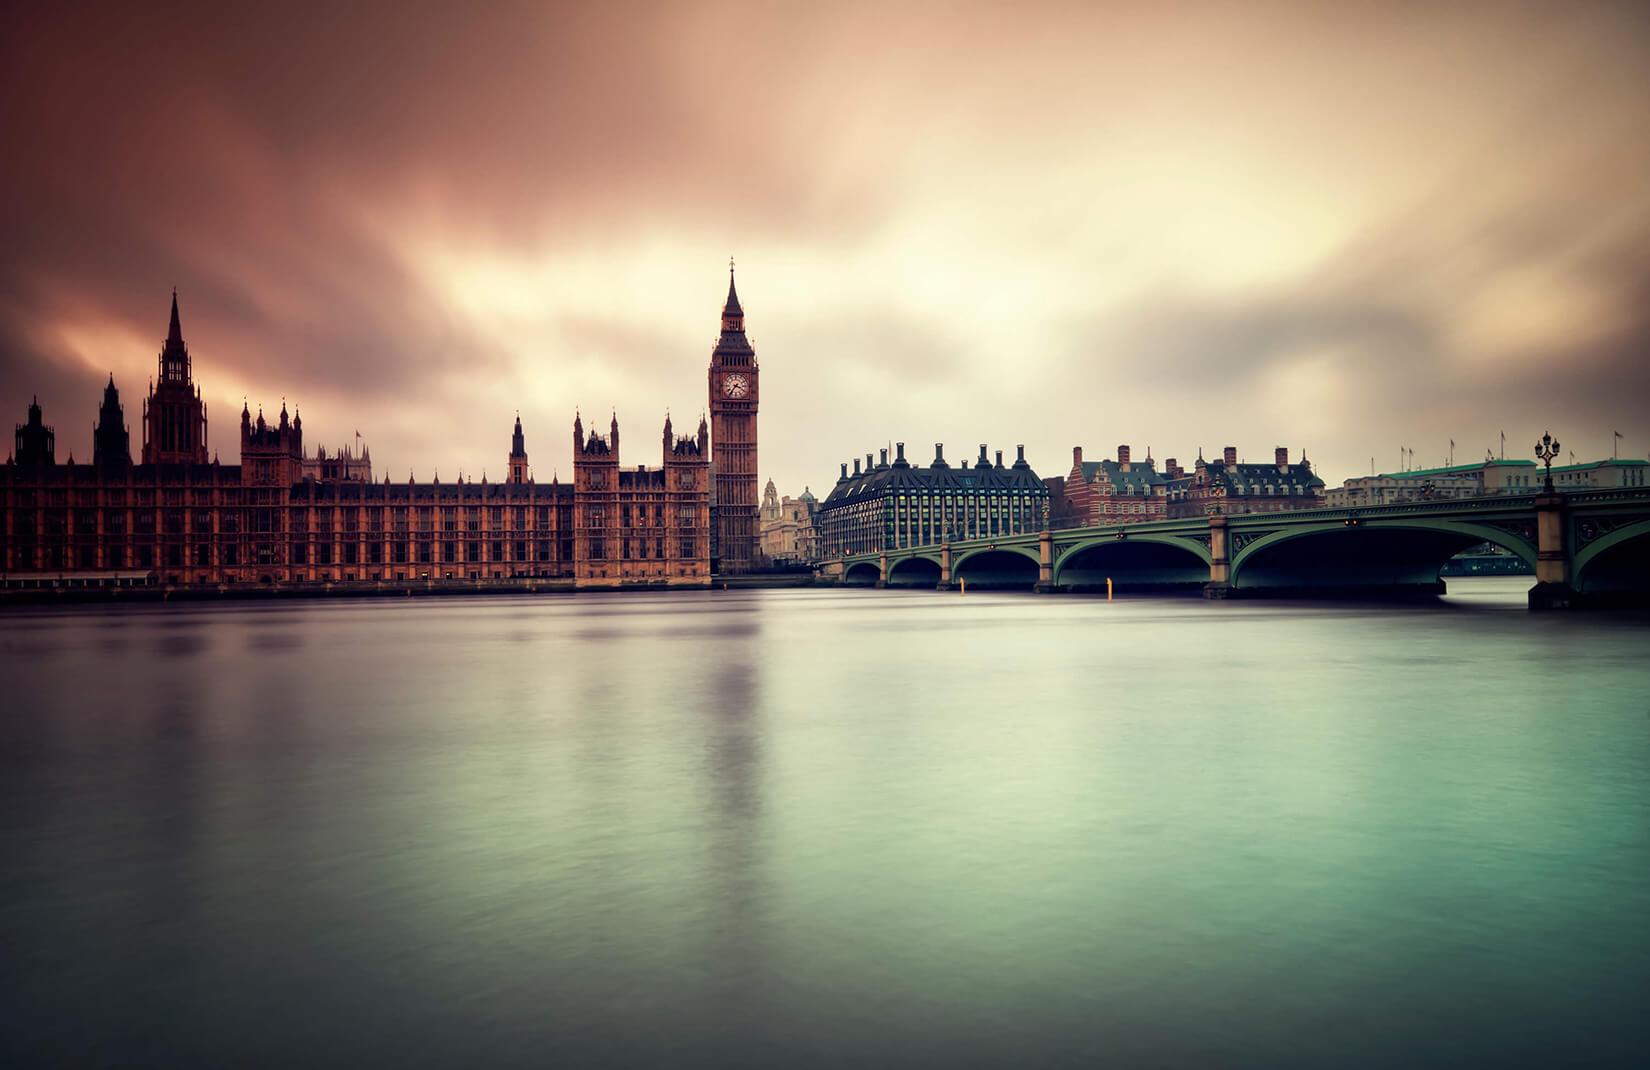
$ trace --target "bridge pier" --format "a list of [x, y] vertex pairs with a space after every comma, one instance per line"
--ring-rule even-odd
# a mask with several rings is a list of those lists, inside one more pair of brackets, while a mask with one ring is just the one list
[[1046, 528], [1039, 533], [1039, 553], [1038, 580], [1034, 589], [1036, 593], [1049, 593], [1054, 590], [1052, 582], [1053, 547], [1052, 532]]
[[1215, 600], [1231, 598], [1229, 541], [1226, 516], [1213, 514], [1209, 517], [1210, 531], [1210, 548], [1211, 556], [1209, 581], [1204, 585], [1203, 592], [1205, 598]]
[[940, 577], [935, 589], [939, 591], [949, 591], [953, 589], [952, 574], [952, 554], [949, 540], [941, 545]]
[[1563, 496], [1559, 494], [1544, 494], [1535, 499], [1537, 539], [1536, 585], [1528, 592], [1528, 607], [1532, 610], [1570, 609], [1575, 603], [1575, 593], [1571, 585], [1570, 560], [1565, 541], [1566, 521]]
[[886, 551], [884, 550], [879, 556], [879, 577], [875, 584], [875, 588], [882, 589], [888, 587], [889, 567]]

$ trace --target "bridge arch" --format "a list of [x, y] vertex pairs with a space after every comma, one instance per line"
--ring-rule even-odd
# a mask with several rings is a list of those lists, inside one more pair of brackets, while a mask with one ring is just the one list
[[872, 560], [862, 560], [847, 563], [843, 575], [843, 584], [849, 586], [874, 586], [881, 578], [881, 570], [879, 562]]
[[942, 571], [941, 562], [936, 558], [923, 555], [913, 555], [890, 562], [887, 585], [891, 587], [918, 587], [932, 589], [939, 584]]
[[1650, 592], [1650, 519], [1621, 526], [1598, 537], [1575, 554], [1570, 581], [1575, 590], [1585, 594], [1607, 598], [1612, 595], [1643, 595]]
[[[1230, 581], [1233, 588], [1308, 593], [1314, 590], [1350, 589], [1393, 592], [1428, 590], [1441, 593], [1440, 570], [1458, 552], [1485, 541], [1509, 550], [1534, 569], [1536, 549], [1507, 531], [1486, 525], [1440, 519], [1408, 518], [1389, 521], [1367, 519], [1353, 525], [1341, 520], [1288, 527], [1256, 538], [1232, 554]], [[1241, 528], [1232, 538], [1242, 537]]]
[[1198, 589], [1209, 580], [1210, 554], [1207, 547], [1195, 541], [1173, 536], [1129, 534], [1124, 539], [1115, 535], [1085, 540], [1067, 548], [1056, 556], [1051, 572], [1051, 585], [1074, 590], [1103, 590], [1109, 577], [1119, 590], [1141, 590]]
[[952, 582], [965, 582], [969, 587], [1031, 590], [1037, 585], [1040, 572], [1040, 559], [1035, 548], [1029, 549], [1010, 545], [977, 547], [953, 558]]

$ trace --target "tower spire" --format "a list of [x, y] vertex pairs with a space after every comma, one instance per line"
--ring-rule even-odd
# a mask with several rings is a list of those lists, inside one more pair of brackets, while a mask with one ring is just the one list
[[167, 343], [182, 343], [182, 338], [176, 286], [173, 290], [170, 315], [169, 332], [167, 338]]
[[729, 289], [723, 313], [724, 321], [736, 318], [742, 318], [742, 310], [736, 290], [734, 272], [734, 261], [730, 256], [729, 265]]

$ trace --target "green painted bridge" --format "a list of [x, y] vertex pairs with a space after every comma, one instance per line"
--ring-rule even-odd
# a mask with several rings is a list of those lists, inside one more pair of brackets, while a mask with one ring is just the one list
[[1108, 579], [1118, 591], [1199, 589], [1207, 596], [1376, 597], [1443, 593], [1440, 569], [1455, 553], [1484, 542], [1499, 545], [1532, 566], [1537, 578], [1529, 596], [1532, 608], [1650, 603], [1650, 487], [1420, 502], [1356, 509], [1329, 509], [1207, 517], [1049, 531], [858, 554], [821, 563], [819, 580], [851, 586], [1045, 590], [1105, 590]]

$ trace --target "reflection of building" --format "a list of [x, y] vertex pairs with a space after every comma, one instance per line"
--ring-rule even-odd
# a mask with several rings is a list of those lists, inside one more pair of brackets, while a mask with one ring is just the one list
[[857, 458], [851, 476], [845, 463], [839, 479], [816, 513], [821, 552], [825, 557], [1042, 530], [1048, 521], [1049, 491], [1024, 459], [1024, 446], [1018, 447], [1017, 461], [1005, 468], [999, 450], [994, 464], [987, 458], [987, 447], [982, 443], [977, 463], [953, 468], [943, 459], [943, 444], [936, 444], [935, 459], [929, 467], [913, 466], [904, 457], [904, 443], [897, 443], [895, 460], [890, 464], [885, 448], [876, 464], [867, 453], [863, 471]]
[[575, 420], [575, 483], [535, 484], [527, 474], [525, 446], [519, 416], [512, 436], [509, 483], [371, 482], [369, 457], [346, 450], [305, 457], [301, 417], [282, 409], [275, 425], [242, 406], [239, 466], [207, 461], [206, 410], [195, 385], [174, 297], [169, 332], [160, 354], [160, 379], [145, 406], [144, 463], [133, 465], [118, 391], [110, 379], [99, 414], [92, 464], [55, 464], [53, 435], [35, 404], [17, 434], [15, 455], [0, 471], [0, 565], [9, 584], [47, 573], [78, 583], [128, 582], [134, 575], [183, 586], [563, 578], [585, 585], [709, 583], [708, 430], [703, 421], [695, 439], [674, 439], [665, 423], [663, 468], [618, 470], [617, 419], [610, 438], [584, 438]]
[[780, 497], [771, 478], [766, 485], [760, 514], [761, 552], [768, 563], [775, 565], [809, 564], [819, 561], [819, 542], [814, 520], [818, 502], [807, 487], [799, 497]]
[[713, 501], [715, 533], [713, 553], [720, 574], [738, 574], [751, 570], [758, 552], [757, 431], [759, 371], [754, 350], [745, 333], [742, 309], [734, 285], [730, 263], [730, 285], [721, 320], [721, 331], [709, 366], [709, 402], [713, 448]]

